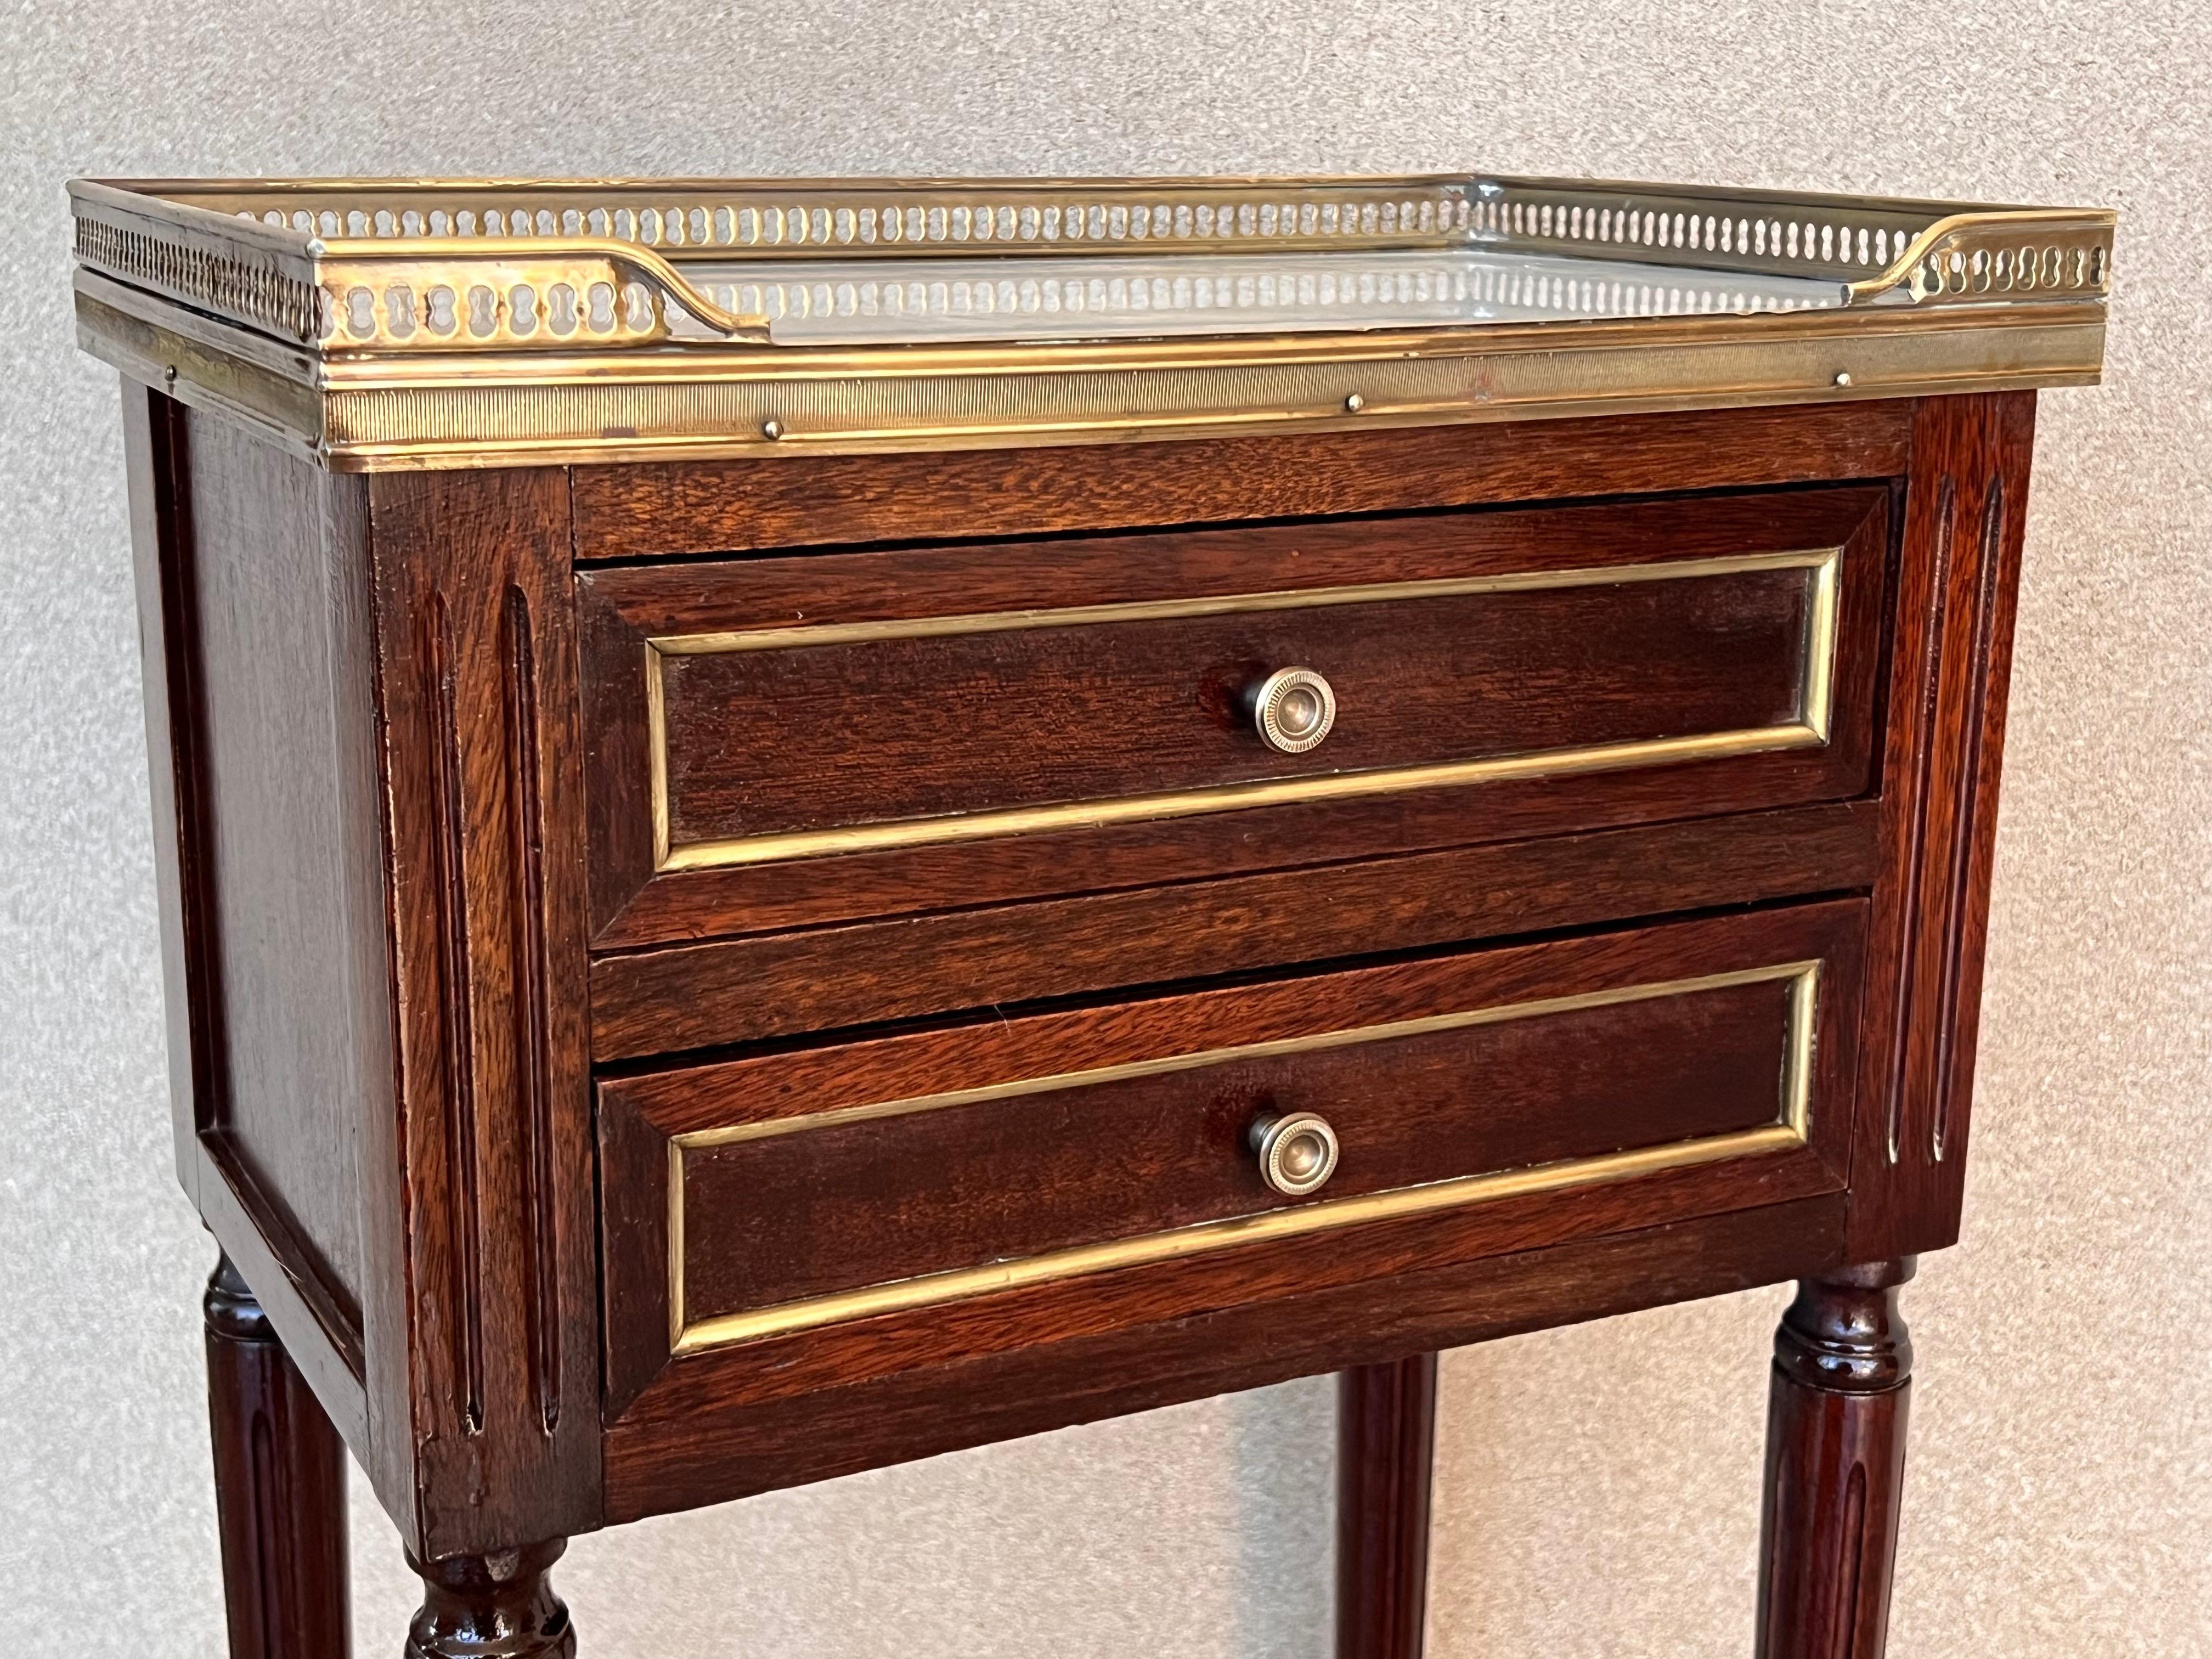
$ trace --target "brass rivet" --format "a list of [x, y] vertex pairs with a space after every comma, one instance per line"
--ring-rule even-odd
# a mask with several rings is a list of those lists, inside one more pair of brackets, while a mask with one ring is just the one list
[[1838, 387], [1849, 387], [1852, 383], [1852, 378], [1848, 371], [1839, 371], [1834, 376], [1833, 384]]
[[1364, 398], [1355, 392], [1346, 398], [1344, 406], [1347, 412], [1356, 414], [1364, 407]]
[[761, 429], [764, 437], [771, 441], [780, 440], [784, 434], [784, 428], [780, 421], [771, 419], [764, 422]]

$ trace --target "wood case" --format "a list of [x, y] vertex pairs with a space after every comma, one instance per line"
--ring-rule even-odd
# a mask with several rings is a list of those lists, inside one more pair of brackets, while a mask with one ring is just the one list
[[[421, 1559], [489, 1553], [621, 1520], [1201, 1395], [1942, 1246], [1956, 1231], [2033, 394], [1066, 449], [339, 477], [137, 387], [127, 392], [183, 1176]], [[1240, 723], [1237, 694], [1255, 670], [1297, 661], [1337, 685], [1342, 729], [1307, 756], [1272, 755]], [[1243, 1139], [1263, 1109], [1322, 1110], [1344, 1142], [1340, 1175], [1310, 1199], [1261, 1188]]]

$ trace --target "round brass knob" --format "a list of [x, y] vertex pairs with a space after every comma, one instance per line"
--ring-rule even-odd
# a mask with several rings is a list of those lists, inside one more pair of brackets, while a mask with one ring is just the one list
[[1339, 1147], [1334, 1131], [1325, 1119], [1313, 1113], [1295, 1113], [1259, 1120], [1252, 1127], [1249, 1140], [1258, 1157], [1262, 1177], [1271, 1188], [1289, 1196], [1302, 1196], [1316, 1191], [1329, 1179], [1337, 1164]]
[[1249, 696], [1255, 723], [1264, 743], [1284, 754], [1300, 754], [1316, 748], [1329, 734], [1337, 711], [1334, 691], [1322, 675], [1304, 667], [1287, 667], [1271, 673], [1253, 688]]

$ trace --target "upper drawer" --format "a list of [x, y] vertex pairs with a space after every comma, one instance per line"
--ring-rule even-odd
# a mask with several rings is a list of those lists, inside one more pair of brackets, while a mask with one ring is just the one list
[[[1887, 493], [1852, 488], [1777, 495], [882, 551], [594, 572], [582, 577], [599, 921], [607, 944], [1334, 857], [1684, 810], [1635, 774], [1698, 762], [1696, 811], [1835, 798], [1864, 785]], [[1273, 676], [1308, 672], [1270, 732], [1256, 706]], [[1305, 747], [1295, 717], [1334, 703], [1325, 738]]]

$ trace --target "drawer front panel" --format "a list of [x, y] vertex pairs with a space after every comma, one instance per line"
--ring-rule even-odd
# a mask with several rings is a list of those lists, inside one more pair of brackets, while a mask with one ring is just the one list
[[[1836, 797], [1861, 785], [1885, 497], [1863, 488], [1775, 497], [1187, 532], [1075, 543], [859, 553], [585, 575], [601, 921], [611, 921], [642, 880], [757, 876], [772, 886], [793, 864], [928, 858], [981, 843], [1128, 832], [1153, 842], [1177, 821], [1452, 797], [1462, 821], [1482, 811], [1471, 787], [1617, 775], [1674, 763], [1803, 756], [1802, 776], [1757, 804]], [[1326, 680], [1337, 711], [1325, 739], [1300, 753], [1263, 739], [1250, 701], [1267, 675], [1297, 667]], [[1718, 781], [1704, 796], [1717, 808], [1737, 804]], [[957, 878], [939, 903], [974, 899]]]
[[[1826, 722], [1808, 680], [1832, 663], [1833, 550], [1519, 575], [837, 627], [808, 627], [669, 641], [659, 659], [668, 864], [744, 863], [1358, 793], [1382, 793], [1482, 775], [1467, 762], [1548, 756], [1548, 764], [1631, 765], [1662, 741], [1669, 751], [1811, 745]], [[1322, 674], [1340, 708], [1325, 741], [1304, 755], [1272, 750], [1239, 704], [1273, 670], [1299, 665]], [[1571, 750], [1613, 750], [1595, 762]]]
[[[1764, 1160], [1820, 1158], [1840, 1146], [1849, 1109], [1815, 1066], [1816, 1053], [1847, 1051], [1854, 1023], [1862, 906], [1852, 901], [1549, 943], [745, 1060], [602, 1085], [610, 1229], [635, 1235], [610, 1249], [611, 1334], [685, 1353], [1113, 1272], [1341, 1230], [1435, 1218], [1504, 1198]], [[1307, 1112], [1327, 1121], [1340, 1149], [1334, 1174], [1310, 1196], [1285, 1196], [1261, 1179], [1254, 1126]]]
[[[1347, 1148], [1326, 1188], [1331, 1202], [1490, 1171], [1760, 1129], [1778, 1121], [1777, 1084], [1791, 1068], [1792, 1007], [1805, 970], [1787, 966], [1746, 981], [1734, 977], [1638, 986], [1589, 1005], [1576, 998], [1492, 1007], [1081, 1073], [906, 1102], [874, 1103], [751, 1127], [755, 1134], [702, 1140], [686, 1157], [687, 1262], [700, 1312], [784, 1304], [836, 1291], [1297, 1206], [1265, 1184], [1246, 1137], [1260, 1115], [1321, 1111]], [[1630, 1099], [1620, 1089], [1624, 1056], [1649, 1056], [1652, 1079]], [[766, 1212], [757, 1194], [797, 1195]], [[743, 1212], [745, 1226], [719, 1225], [714, 1218]]]

